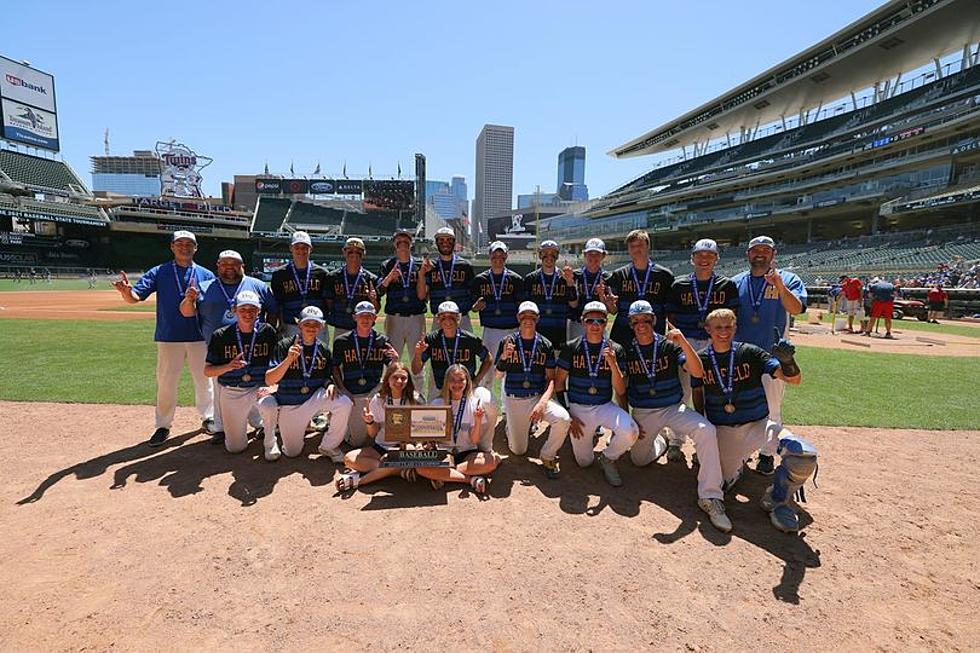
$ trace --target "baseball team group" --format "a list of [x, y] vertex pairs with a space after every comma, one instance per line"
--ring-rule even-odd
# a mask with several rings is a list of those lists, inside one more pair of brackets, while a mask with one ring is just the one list
[[[577, 466], [597, 465], [610, 486], [623, 485], [616, 462], [627, 453], [635, 466], [646, 466], [660, 458], [687, 463], [681, 446], [688, 437], [694, 444], [698, 504], [716, 528], [727, 533], [733, 526], [725, 510], [725, 497], [755, 456], [755, 471], [773, 480], [759, 502], [777, 530], [797, 532], [804, 484], [818, 469], [815, 446], [781, 426], [781, 406], [786, 385], [803, 380], [791, 344], [785, 337], [789, 317], [805, 310], [808, 295], [799, 276], [775, 266], [776, 244], [765, 235], [749, 241], [746, 270], [730, 278], [714, 273], [721, 252], [713, 239], [698, 240], [691, 249], [691, 272], [676, 275], [651, 259], [649, 234], [637, 229], [625, 238], [631, 262], [607, 271], [605, 243], [597, 237], [586, 241], [581, 267], [559, 264], [560, 244], [550, 240], [539, 243], [537, 269], [523, 276], [507, 268], [508, 246], [499, 240], [489, 246], [490, 268], [479, 274], [457, 252], [454, 230], [442, 227], [434, 236], [437, 255], [416, 256], [411, 231], [396, 231], [393, 252], [376, 274], [362, 267], [366, 244], [359, 238], [346, 239], [343, 266], [332, 272], [311, 261], [313, 242], [305, 231], [291, 234], [291, 261], [273, 273], [269, 284], [246, 274], [242, 255], [230, 249], [219, 253], [215, 273], [195, 263], [196, 236], [187, 230], [174, 232], [170, 247], [174, 258], [149, 270], [133, 285], [123, 272], [113, 285], [128, 304], [156, 295], [157, 392], [156, 427], [148, 445], [161, 446], [169, 437], [177, 401], [177, 384], [186, 361], [194, 381], [197, 409], [213, 442], [236, 454], [247, 449], [250, 435], [262, 442], [265, 461], [301, 455], [310, 429], [324, 431], [317, 451], [344, 468], [335, 481], [343, 493], [388, 476], [427, 480], [437, 489], [446, 483], [468, 484], [476, 493], [484, 494], [501, 459], [493, 450], [494, 429], [502, 415], [510, 454], [526, 456], [530, 438], [542, 437], [539, 466], [549, 479], [560, 476], [559, 454], [567, 439]], [[451, 435], [445, 467], [400, 468], [382, 464], [392, 449], [406, 446], [385, 438], [385, 408], [425, 403], [450, 407]], [[475, 335], [469, 315], [479, 313], [482, 335]], [[374, 327], [383, 310], [383, 331]]]

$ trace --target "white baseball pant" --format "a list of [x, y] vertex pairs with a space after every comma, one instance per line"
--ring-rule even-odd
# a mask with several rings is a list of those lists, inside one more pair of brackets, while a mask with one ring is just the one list
[[207, 351], [207, 344], [201, 340], [196, 342], [157, 342], [157, 364], [156, 373], [157, 391], [155, 420], [157, 428], [170, 429], [173, 423], [177, 402], [177, 392], [182, 370], [186, 359], [194, 383], [196, 408], [202, 420], [212, 418], [214, 414], [214, 397], [210, 380], [204, 373]]
[[770, 420], [764, 419], [735, 426], [716, 426], [718, 448], [720, 459], [722, 477], [725, 482], [732, 482], [738, 477], [743, 463], [757, 450], [768, 448], [770, 443], [775, 440], [772, 448], [773, 452], [778, 444], [778, 436], [782, 428], [781, 425]]
[[[214, 400], [214, 432], [224, 432], [223, 421], [220, 402], [218, 398], [220, 385], [217, 377], [211, 377], [212, 389]], [[248, 424], [255, 428], [261, 428], [262, 424], [261, 418], [256, 403], [252, 408], [248, 415]]]
[[[386, 315], [385, 320], [384, 333], [401, 358], [403, 355], [403, 351], [407, 350], [407, 360], [410, 360], [414, 353], [414, 348], [417, 342], [423, 338], [425, 327], [425, 318], [424, 314], [406, 316], [400, 315]], [[421, 392], [424, 387], [424, 372], [412, 376], [414, 385], [417, 391]]]
[[577, 464], [582, 467], [590, 466], [594, 459], [593, 437], [597, 428], [602, 427], [612, 430], [613, 434], [602, 452], [608, 460], [615, 461], [630, 449], [638, 438], [638, 426], [629, 414], [613, 403], [598, 405], [587, 405], [571, 403], [569, 409], [570, 416], [581, 421], [583, 435], [579, 438], [571, 437], [573, 451]]
[[668, 427], [682, 438], [689, 437], [693, 440], [699, 463], [698, 476], [698, 498], [723, 498], [722, 485], [722, 475], [716, 429], [704, 416], [683, 404], [657, 409], [634, 409], [633, 417], [645, 435], [633, 445], [629, 455], [634, 465], [643, 466], [650, 464], [654, 458], [653, 446], [655, 437], [663, 428]]
[[302, 453], [307, 425], [314, 416], [321, 413], [330, 413], [329, 425], [319, 447], [321, 451], [338, 448], [343, 440], [353, 405], [349, 397], [339, 394], [333, 399], [327, 398], [326, 389], [321, 387], [304, 404], [280, 406], [273, 395], [264, 396], [258, 403], [265, 427], [266, 439], [270, 434], [275, 434], [277, 426], [282, 440], [282, 452], [288, 457], [296, 457]]
[[[515, 330], [507, 329], [500, 329], [487, 327], [483, 329], [482, 342], [489, 352], [489, 356], [493, 359], [496, 355], [499, 344], [507, 337], [512, 334]], [[496, 375], [492, 366], [490, 370], [481, 380], [480, 385], [488, 390], [492, 394]], [[495, 397], [494, 406], [499, 409], [500, 404]]]
[[[240, 388], [223, 386], [218, 384], [215, 399], [216, 407], [222, 416], [222, 423], [225, 434], [225, 449], [231, 453], [238, 453], [245, 450], [248, 444], [247, 429], [252, 411], [256, 410], [257, 395], [259, 388]], [[265, 434], [264, 444], [266, 453], [275, 442], [275, 432]]]
[[[768, 404], [769, 418], [772, 422], [782, 423], [781, 411], [786, 385], [784, 381], [775, 378], [768, 374], [762, 375], [762, 383]], [[767, 442], [760, 452], [773, 457], [778, 446], [778, 439], [774, 439]]]
[[[528, 447], [529, 431], [531, 427], [530, 413], [540, 399], [539, 395], [526, 398], [505, 396], [504, 401], [508, 446], [514, 455], [525, 455]], [[567, 436], [571, 421], [567, 410], [552, 400], [547, 402], [542, 419], [550, 425], [549, 435], [540, 452], [541, 459], [552, 460], [556, 457]]]
[[359, 448], [364, 446], [368, 440], [367, 426], [363, 419], [363, 409], [368, 406], [372, 397], [376, 394], [380, 387], [380, 383], [368, 393], [360, 395], [348, 395], [352, 403], [352, 409], [346, 436], [346, 440], [352, 447]]

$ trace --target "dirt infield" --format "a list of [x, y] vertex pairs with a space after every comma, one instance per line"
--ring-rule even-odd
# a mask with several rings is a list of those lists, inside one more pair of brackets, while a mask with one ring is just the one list
[[[0, 317], [75, 320], [101, 320], [110, 321], [140, 319], [155, 319], [154, 311], [143, 311], [123, 310], [127, 306], [115, 290], [93, 290], [71, 291], [32, 291], [0, 292]], [[155, 296], [151, 296], [146, 303], [155, 304]]]
[[932, 356], [980, 356], [980, 338], [976, 338], [922, 330], [902, 329], [901, 321], [896, 321], [893, 326], [894, 340], [887, 340], [876, 334], [870, 337], [845, 333], [831, 334], [829, 326], [801, 324], [789, 336], [794, 344], [847, 351], [906, 354]]
[[232, 456], [206, 442], [190, 409], [180, 409], [170, 445], [155, 451], [139, 443], [152, 429], [152, 407], [0, 403], [0, 451], [7, 462], [0, 513], [7, 535], [0, 542], [0, 650], [297, 650], [347, 648], [454, 650], [729, 650], [771, 648], [803, 650], [975, 650], [980, 644], [973, 606], [980, 604], [980, 560], [973, 531], [980, 499], [980, 433], [811, 428], [806, 431], [822, 448], [818, 490], [807, 486], [810, 501], [802, 537], [778, 534], [755, 504], [766, 482], [750, 473], [727, 503], [737, 530], [729, 537], [712, 530], [694, 504], [695, 474], [675, 464], [640, 470], [623, 461], [624, 489], [608, 488], [597, 469], [579, 470], [568, 464], [560, 481], [546, 481], [535, 461], [507, 458], [496, 474], [486, 502], [461, 489], [438, 490], [392, 478], [342, 499], [331, 489], [336, 467], [311, 452], [296, 461], [263, 462], [256, 442], [242, 455]]

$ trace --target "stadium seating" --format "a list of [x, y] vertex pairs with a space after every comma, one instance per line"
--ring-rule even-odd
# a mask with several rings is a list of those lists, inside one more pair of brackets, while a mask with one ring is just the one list
[[282, 231], [282, 226], [291, 205], [291, 200], [282, 198], [266, 197], [260, 197], [257, 203], [250, 231], [260, 233], [277, 233]]
[[0, 170], [15, 182], [22, 184], [32, 190], [40, 192], [52, 192], [63, 195], [74, 194], [91, 196], [86, 187], [68, 165], [63, 162], [25, 154], [0, 148]]
[[336, 208], [319, 205], [301, 201], [295, 201], [287, 216], [287, 222], [297, 229], [305, 229], [311, 231], [339, 231], [343, 223], [345, 212]]

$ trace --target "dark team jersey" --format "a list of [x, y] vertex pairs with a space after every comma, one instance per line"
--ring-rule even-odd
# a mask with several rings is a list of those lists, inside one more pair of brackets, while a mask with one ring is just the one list
[[[567, 390], [569, 403], [589, 405], [599, 405], [611, 402], [613, 393], [610, 367], [600, 352], [603, 343], [589, 344], [584, 337], [573, 339], [563, 347], [557, 359], [557, 367], [568, 371]], [[620, 369], [624, 371], [626, 366], [626, 356], [622, 346], [609, 340], [603, 341], [613, 349]], [[598, 365], [596, 376], [592, 377], [587, 366], [590, 359], [594, 371]], [[585, 355], [587, 346], [589, 358]], [[589, 392], [592, 387], [595, 392]]]
[[[574, 271], [574, 280], [577, 290], [579, 299], [578, 306], [574, 308], [569, 307], [568, 319], [577, 322], [581, 322], [581, 314], [585, 304], [590, 301], [597, 301], [598, 297], [594, 290], [600, 283], [604, 283], [608, 286], [611, 275], [611, 273], [601, 269], [595, 274], [593, 274], [583, 267], [578, 270]], [[599, 278], [601, 275], [601, 282]]]
[[[244, 351], [244, 359], [248, 364], [241, 369], [229, 371], [217, 377], [220, 384], [224, 386], [246, 388], [256, 387], [265, 385], [265, 375], [277, 341], [276, 329], [267, 323], [257, 323], [251, 333], [239, 332], [237, 323], [217, 328], [212, 334], [208, 346], [206, 361], [213, 365], [223, 365], [228, 363], [240, 353]], [[239, 336], [242, 342], [239, 346]], [[254, 333], [254, 347], [252, 338]]]
[[[486, 307], [479, 312], [481, 326], [500, 329], [512, 329], [518, 327], [517, 308], [524, 295], [524, 284], [522, 276], [504, 267], [503, 272], [499, 275], [493, 273], [491, 268], [477, 275], [471, 285], [472, 297], [474, 302], [480, 298], [485, 299]], [[498, 302], [494, 290], [494, 284], [500, 298]]]
[[454, 255], [451, 261], [443, 261], [440, 257], [433, 260], [434, 267], [425, 277], [425, 282], [429, 289], [429, 297], [430, 309], [433, 314], [437, 314], [439, 304], [447, 300], [455, 302], [463, 315], [467, 314], [471, 309], [474, 299], [471, 295], [471, 285], [475, 275], [472, 265], [464, 259]]
[[[608, 285], [614, 294], [618, 295], [617, 312], [610, 336], [615, 341], [625, 346], [629, 344], [633, 336], [628, 319], [628, 311], [631, 304], [638, 300], [646, 300], [651, 304], [656, 315], [655, 331], [662, 335], [665, 331], [665, 303], [669, 289], [674, 279], [669, 269], [651, 262], [648, 268], [642, 271], [636, 270], [631, 263], [616, 269], [611, 275]], [[638, 292], [642, 287], [643, 293]]]
[[[779, 367], [779, 361], [757, 346], [747, 343], [733, 342], [734, 356], [734, 365], [730, 366], [730, 351], [715, 355], [718, 367], [716, 372], [709, 354], [710, 345], [698, 353], [705, 371], [703, 380], [692, 378], [692, 387], [704, 386], [704, 415], [715, 425], [738, 425], [763, 419], [768, 416], [768, 406], [762, 382], [763, 374], [773, 375]], [[734, 378], [731, 396], [724, 392], [721, 384], [729, 384], [729, 378]], [[735, 407], [734, 412], [728, 413], [723, 409], [730, 401]]]
[[[384, 348], [389, 342], [387, 338], [373, 330], [368, 338], [356, 337], [356, 331], [350, 331], [334, 339], [332, 362], [335, 367], [339, 367], [342, 381], [352, 395], [361, 395], [371, 392], [379, 384], [385, 368], [389, 360], [384, 354]], [[359, 346], [355, 348], [355, 340]]]
[[557, 269], [552, 275], [545, 275], [539, 267], [524, 278], [525, 298], [536, 303], [539, 307], [540, 313], [537, 330], [550, 339], [554, 347], [560, 347], [566, 340], [566, 328], [571, 309], [567, 304], [575, 298], [575, 291], [566, 282]]
[[489, 352], [483, 344], [480, 338], [469, 332], [461, 329], [457, 330], [458, 338], [458, 345], [455, 337], [445, 338], [442, 329], [426, 334], [425, 341], [430, 347], [420, 355], [423, 363], [430, 360], [437, 389], [441, 390], [444, 381], [445, 373], [449, 366], [453, 364], [461, 364], [469, 370], [471, 377], [475, 377], [478, 367], [476, 362], [479, 358], [481, 362], [489, 356]]
[[[695, 279], [692, 275], [676, 278], [669, 290], [666, 305], [666, 311], [673, 326], [681, 330], [684, 336], [689, 339], [707, 340], [708, 336], [703, 326], [707, 314], [716, 309], [728, 308], [737, 314], [740, 302], [738, 288], [729, 278], [719, 275], [713, 275], [712, 280], [696, 281], [697, 294], [695, 297], [694, 288]], [[706, 306], [702, 311], [698, 304]], [[710, 285], [710, 296], [708, 292]]]
[[[299, 405], [305, 403], [317, 389], [328, 386], [332, 381], [331, 364], [332, 366], [331, 352], [328, 346], [318, 338], [313, 345], [303, 345], [303, 354], [292, 363], [278, 384], [278, 388], [274, 395], [279, 405]], [[296, 342], [302, 342], [301, 337], [284, 337], [277, 344], [269, 368], [279, 365], [287, 356], [289, 348]]]
[[369, 292], [373, 289], [377, 291], [377, 276], [362, 267], [359, 273], [349, 274], [345, 266], [338, 270], [328, 273], [325, 296], [330, 306], [330, 310], [327, 316], [327, 323], [339, 328], [350, 330], [356, 326], [353, 317], [353, 311], [357, 303], [364, 301], [370, 301]]
[[[381, 266], [378, 278], [378, 294], [387, 298], [385, 301], [384, 312], [389, 315], [417, 315], [425, 313], [425, 305], [423, 301], [418, 299], [416, 285], [422, 260], [411, 256], [410, 262], [398, 263], [397, 257], [390, 257]], [[386, 289], [381, 282], [391, 271], [397, 263], [401, 269], [401, 276], [392, 281]]]
[[[325, 294], [327, 272], [324, 268], [311, 262], [309, 267], [298, 271], [292, 262], [273, 272], [272, 279], [270, 283], [273, 294], [281, 310], [284, 325], [295, 325], [302, 309], [307, 306], [316, 306], [326, 313]], [[309, 281], [307, 284], [307, 274], [309, 270]]]
[[[514, 332], [500, 343], [494, 358], [497, 370], [505, 373], [504, 382], [504, 393], [516, 397], [529, 397], [542, 395], [547, 385], [546, 370], [555, 368], [555, 358], [553, 345], [547, 337], [537, 334], [533, 340], [522, 339], [519, 332]], [[503, 356], [504, 346], [509, 339], [515, 343], [515, 351], [508, 358]], [[526, 372], [524, 367], [525, 361], [530, 369]]]
[[[654, 333], [655, 343], [639, 345], [634, 339], [626, 348], [626, 367], [623, 371], [627, 378], [628, 390], [627, 395], [629, 405], [634, 408], [649, 409], [662, 408], [678, 404], [682, 401], [683, 393], [678, 373], [680, 369], [686, 362], [686, 356], [681, 347]], [[655, 344], [656, 344], [656, 363], [653, 363]]]

